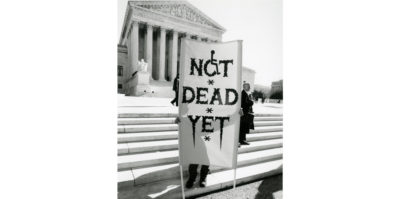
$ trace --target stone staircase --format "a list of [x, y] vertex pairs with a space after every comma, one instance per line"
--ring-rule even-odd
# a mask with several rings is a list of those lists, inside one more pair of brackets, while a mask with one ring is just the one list
[[[119, 113], [118, 118], [118, 195], [119, 199], [131, 198], [181, 198], [181, 188], [178, 153], [178, 125], [174, 124], [176, 113]], [[238, 185], [282, 172], [282, 115], [278, 114], [255, 114], [255, 130], [252, 130], [247, 136], [250, 145], [240, 147], [238, 151], [238, 164], [236, 182]], [[191, 197], [226, 188], [233, 186], [233, 170], [214, 167], [210, 167], [211, 172], [207, 178], [207, 187], [199, 189], [197, 183], [194, 188], [185, 190], [186, 197]], [[187, 176], [187, 165], [184, 168], [184, 179], [186, 182]]]

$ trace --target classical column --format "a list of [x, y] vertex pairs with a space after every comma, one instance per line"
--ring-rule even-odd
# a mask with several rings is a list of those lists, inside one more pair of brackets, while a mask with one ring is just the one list
[[200, 41], [201, 41], [201, 38], [198, 34], [197, 36], [197, 40]]
[[146, 61], [148, 65], [147, 69], [150, 75], [150, 79], [152, 79], [152, 65], [153, 45], [153, 27], [151, 25], [147, 24], [146, 44]]
[[169, 52], [169, 65], [168, 63], [169, 69], [169, 76], [171, 77], [171, 81], [173, 81], [176, 76], [177, 72], [177, 64], [178, 46], [178, 32], [177, 32], [173, 30], [173, 32], [172, 39]]
[[[131, 73], [132, 61], [132, 57], [131, 53], [132, 55], [131, 40], [131, 36], [129, 35], [128, 34], [126, 39], [127, 39], [126, 43], [127, 49], [127, 65], [124, 69], [124, 84], [129, 78]], [[125, 89], [128, 87], [124, 85], [124, 89]]]
[[131, 40], [130, 39], [131, 45], [131, 50], [130, 54], [131, 58], [131, 68], [129, 76], [130, 78], [134, 72], [137, 71], [138, 67], [138, 63], [139, 45], [139, 25], [137, 21], [133, 21], [132, 24], [132, 30], [130, 34]]
[[161, 81], [165, 81], [165, 58], [166, 36], [166, 32], [165, 28], [161, 27], [160, 30], [160, 40], [159, 57], [158, 80]]

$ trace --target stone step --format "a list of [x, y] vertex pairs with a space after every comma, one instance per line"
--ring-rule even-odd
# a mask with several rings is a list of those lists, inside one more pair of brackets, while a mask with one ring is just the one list
[[[118, 143], [135, 142], [147, 141], [166, 140], [177, 139], [177, 135], [178, 131], [155, 131], [153, 132], [144, 132], [124, 133], [120, 133], [116, 136], [118, 136]], [[249, 135], [253, 134], [271, 132], [282, 132], [282, 127], [266, 126], [264, 127], [257, 127], [256, 130], [250, 130], [250, 134]]]
[[253, 141], [249, 141], [250, 145], [243, 145], [239, 148], [238, 152], [239, 154], [262, 150], [270, 149], [274, 148], [278, 148], [282, 147], [282, 139], [269, 139], [271, 140]]
[[[137, 154], [123, 155], [118, 156], [118, 170], [120, 171], [149, 166], [160, 165], [174, 163], [178, 163], [178, 150], [172, 150], [170, 151], [162, 151], [142, 153]], [[261, 141], [250, 142], [250, 145], [244, 145], [240, 147], [238, 152], [239, 154], [263, 150], [267, 149], [276, 148], [282, 147], [282, 139], [273, 139], [269, 140], [265, 140]], [[123, 148], [124, 144], [122, 144], [120, 148]], [[175, 141], [177, 145], [177, 140], [172, 140]], [[130, 149], [123, 149], [126, 150]]]
[[175, 140], [164, 140], [156, 141], [138, 142], [134, 142], [124, 143], [118, 144], [118, 155], [128, 154], [139, 153], [155, 151], [160, 151], [176, 149], [178, 148], [178, 139], [173, 139]]
[[[166, 140], [164, 139], [159, 139], [155, 136], [163, 136], [164, 133], [160, 133], [152, 136], [152, 140], [128, 142], [120, 143], [118, 145], [118, 155], [124, 155], [128, 154], [141, 153], [155, 151], [160, 151], [167, 150], [178, 149], [178, 141], [177, 139], [178, 135], [177, 131], [172, 131], [167, 133], [168, 137], [170, 133], [174, 133], [175, 139]], [[247, 134], [247, 141], [260, 141], [265, 140], [282, 138], [282, 132], [268, 132], [264, 133]], [[135, 133], [138, 134], [148, 134], [146, 133]], [[120, 135], [125, 135], [124, 133]], [[136, 136], [135, 134], [131, 136]]]
[[254, 126], [257, 127], [272, 126], [282, 126], [283, 124], [283, 122], [281, 121], [254, 121]]
[[[155, 166], [144, 168], [134, 169], [126, 171], [120, 171], [119, 174], [123, 177], [119, 178], [119, 183], [122, 183], [121, 186], [124, 184], [128, 184], [136, 186], [148, 183], [152, 183], [157, 181], [175, 178], [180, 175], [179, 166], [178, 162], [171, 164], [163, 165], [159, 166]], [[276, 148], [272, 149], [263, 150], [249, 153], [243, 153], [238, 155], [238, 167], [246, 166], [251, 164], [255, 164], [263, 162], [270, 161], [282, 158], [282, 148]], [[210, 166], [211, 173], [223, 170], [225, 168]], [[187, 169], [188, 168], [184, 168], [184, 176], [188, 176]], [[128, 181], [134, 181], [134, 183], [128, 183]]]
[[118, 143], [137, 142], [146, 141], [167, 140], [176, 139], [178, 138], [178, 131], [160, 131], [159, 132], [155, 132], [135, 133], [120, 133], [117, 135], [118, 141]]
[[122, 125], [118, 126], [118, 133], [124, 133], [143, 132], [164, 131], [174, 131], [178, 130], [178, 125], [176, 124], [162, 124], [154, 125], [148, 124], [146, 125]]
[[[178, 116], [178, 113], [119, 113], [118, 116], [118, 118], [159, 118], [170, 117], [174, 117], [174, 118]], [[258, 113], [254, 113], [255, 117], [282, 117], [282, 114], [272, 114]]]
[[276, 139], [284, 137], [282, 132], [266, 132], [264, 133], [258, 133], [248, 134], [246, 137], [247, 141], [251, 142], [254, 141], [259, 141], [272, 139]]
[[[140, 186], [135, 186], [135, 188], [129, 187], [118, 189], [118, 199], [136, 199], [161, 198], [159, 199], [168, 198], [182, 198], [181, 191], [181, 182], [179, 176], [175, 178], [156, 182], [149, 184], [144, 184]], [[252, 181], [259, 180], [266, 177], [282, 173], [282, 159], [272, 161], [264, 162], [237, 168], [236, 173], [236, 185], [240, 185]], [[197, 180], [194, 188], [190, 189], [185, 189], [185, 195], [187, 198], [196, 196], [231, 187], [233, 186], [234, 170], [230, 169], [231, 170], [223, 170], [218, 172], [214, 172], [208, 175], [207, 180], [206, 188], [198, 188]], [[184, 177], [184, 184], [187, 179]]]
[[[138, 125], [119, 125], [118, 128], [118, 133], [124, 133], [143, 132], [163, 131], [174, 131], [178, 130], [178, 125], [176, 124], [153, 124], [155, 125], [149, 124], [145, 124], [141, 125], [137, 124]], [[255, 127], [275, 126], [282, 126], [282, 122], [280, 121], [257, 121], [253, 123]]]
[[[118, 143], [139, 142], [149, 141], [170, 140], [178, 139], [178, 131], [165, 131], [163, 132], [157, 132], [135, 133], [124, 133], [118, 134]], [[247, 136], [248, 141], [253, 141], [265, 139], [269, 139], [282, 137], [282, 133], [280, 132], [260, 132], [256, 133], [252, 133]]]
[[283, 121], [283, 117], [281, 116], [279, 117], [256, 117], [255, 116], [254, 121]]
[[172, 151], [154, 152], [137, 154], [121, 156], [118, 156], [118, 171], [128, 170], [134, 168], [139, 168], [149, 166], [166, 164], [179, 162], [178, 161], [178, 150], [174, 150]]
[[118, 118], [159, 118], [164, 117], [162, 118], [168, 117], [172, 117], [174, 118], [178, 116], [178, 113], [119, 113], [118, 116]]
[[250, 130], [250, 134], [255, 133], [273, 132], [282, 132], [283, 130], [282, 126], [266, 126], [262, 127], [258, 127], [253, 130]]
[[118, 125], [127, 125], [144, 124], [174, 124], [175, 122], [175, 118], [171, 117], [167, 117], [163, 118], [119, 118], [118, 121]]
[[[145, 124], [174, 124], [175, 120], [175, 118], [173, 117], [167, 117], [163, 118], [119, 118], [118, 121], [118, 125], [126, 125]], [[255, 117], [254, 121], [282, 121], [283, 118], [281, 117]]]

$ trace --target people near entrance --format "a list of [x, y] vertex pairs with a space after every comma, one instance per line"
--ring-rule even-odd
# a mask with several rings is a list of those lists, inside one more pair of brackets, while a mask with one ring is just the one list
[[173, 85], [173, 90], [175, 93], [175, 97], [171, 102], [172, 105], [174, 106], [178, 106], [178, 102], [179, 86], [179, 73], [178, 73], [174, 80]]
[[242, 145], [249, 145], [249, 144], [246, 140], [246, 134], [248, 134], [250, 130], [250, 129], [254, 129], [254, 114], [253, 109], [252, 107], [254, 103], [251, 96], [250, 91], [250, 84], [245, 82], [244, 81], [243, 88], [241, 95], [241, 109], [242, 115], [241, 113], [240, 123], [239, 146]]
[[[197, 164], [189, 164], [189, 168], [188, 169], [189, 173], [189, 177], [187, 182], [186, 183], [186, 188], [192, 188], [198, 174], [197, 170], [199, 165]], [[201, 165], [199, 182], [199, 186], [202, 188], [206, 186], [206, 180], [207, 176], [209, 173], [209, 165]], [[175, 120], [175, 123], [180, 123], [180, 119], [178, 116]]]

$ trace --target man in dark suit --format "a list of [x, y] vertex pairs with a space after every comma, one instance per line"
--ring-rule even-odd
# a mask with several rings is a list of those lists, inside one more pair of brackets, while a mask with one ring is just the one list
[[240, 128], [239, 143], [242, 145], [249, 145], [249, 144], [246, 140], [246, 134], [248, 134], [250, 129], [254, 129], [254, 113], [252, 107], [254, 103], [251, 98], [250, 91], [250, 84], [245, 82], [244, 81], [243, 88], [241, 95], [241, 108], [242, 113], [240, 121]]
[[178, 101], [179, 85], [179, 73], [178, 73], [174, 80], [173, 85], [173, 90], [175, 93], [175, 97], [171, 102], [172, 105], [177, 106], [178, 106]]

